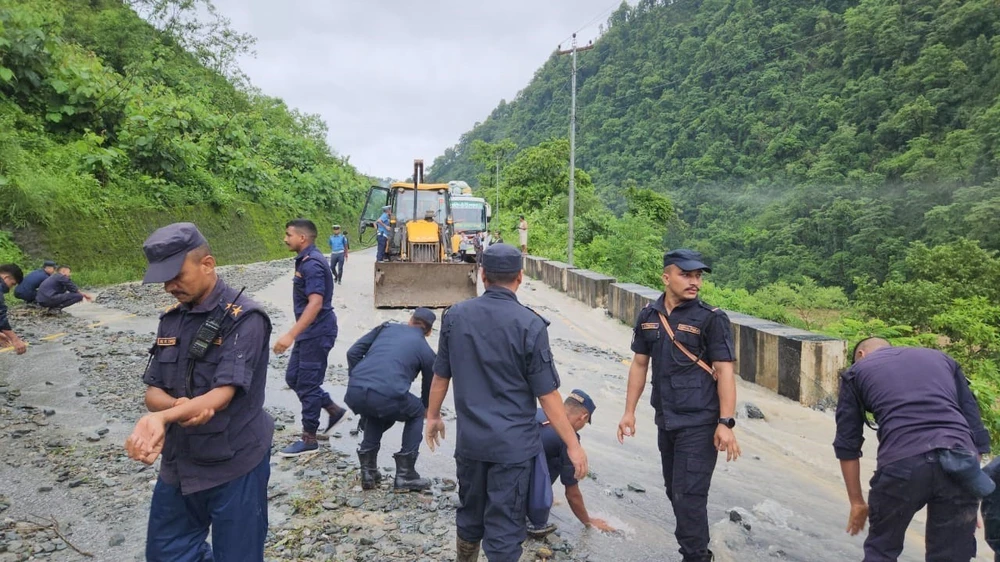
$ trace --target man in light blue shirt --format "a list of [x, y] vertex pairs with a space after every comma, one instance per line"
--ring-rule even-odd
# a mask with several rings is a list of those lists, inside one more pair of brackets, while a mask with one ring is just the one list
[[389, 224], [390, 222], [389, 210], [391, 209], [391, 205], [387, 205], [382, 208], [382, 214], [376, 222], [377, 234], [377, 261], [381, 262], [385, 260], [386, 245], [390, 235], [391, 229]]
[[329, 242], [331, 249], [330, 264], [335, 281], [338, 285], [342, 283], [343, 270], [349, 253], [349, 242], [347, 236], [341, 232], [341, 225], [333, 225], [333, 233], [329, 238]]

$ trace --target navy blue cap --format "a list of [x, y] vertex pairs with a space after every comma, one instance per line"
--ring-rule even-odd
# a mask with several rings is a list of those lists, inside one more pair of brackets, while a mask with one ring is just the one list
[[430, 327], [432, 327], [436, 320], [436, 316], [434, 312], [427, 308], [420, 307], [415, 310], [412, 316], [415, 318], [424, 322]]
[[143, 245], [143, 250], [149, 264], [142, 283], [164, 283], [173, 279], [179, 274], [188, 252], [207, 244], [206, 240], [193, 223], [185, 222], [172, 224], [154, 231], [146, 240]]
[[493, 273], [515, 273], [521, 271], [522, 267], [522, 253], [515, 247], [505, 243], [500, 243], [489, 246], [483, 253], [482, 264], [485, 271]]
[[596, 410], [596, 405], [589, 395], [585, 392], [579, 389], [574, 389], [567, 397], [580, 403], [589, 413], [588, 423], [592, 423], [594, 411]]
[[704, 263], [704, 259], [701, 253], [688, 249], [678, 249], [669, 251], [664, 255], [663, 266], [675, 265], [683, 271], [690, 271], [701, 270], [711, 273], [711, 268]]
[[56, 267], [57, 265], [55, 261], [49, 260], [45, 260], [43, 263], [43, 268], [46, 267]]
[[960, 448], [958, 449], [938, 449], [939, 462], [943, 471], [961, 486], [978, 498], [983, 498], [993, 493], [996, 488], [996, 484], [993, 480], [981, 467], [977, 456], [970, 452]]

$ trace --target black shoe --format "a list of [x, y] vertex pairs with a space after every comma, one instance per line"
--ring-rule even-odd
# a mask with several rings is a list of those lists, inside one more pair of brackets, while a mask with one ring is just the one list
[[394, 491], [400, 492], [415, 491], [422, 491], [430, 488], [431, 482], [427, 479], [421, 478], [419, 474], [414, 468], [418, 452], [404, 454], [400, 453], [395, 454], [394, 458], [396, 462], [396, 471], [394, 483]]
[[366, 451], [359, 449], [357, 453], [361, 469], [362, 490], [370, 490], [375, 488], [381, 483], [381, 474], [377, 466], [377, 459], [378, 449], [374, 449]]
[[556, 530], [557, 526], [553, 523], [548, 523], [541, 527], [535, 527], [529, 522], [527, 525], [527, 534], [532, 538], [538, 540], [542, 539]]
[[324, 408], [329, 415], [329, 421], [322, 433], [326, 434], [346, 417], [347, 410], [340, 407], [333, 403]]

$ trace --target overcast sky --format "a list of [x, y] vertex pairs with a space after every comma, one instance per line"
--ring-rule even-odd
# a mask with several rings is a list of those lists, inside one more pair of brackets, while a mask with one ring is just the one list
[[241, 61], [241, 67], [264, 93], [284, 99], [291, 107], [321, 115], [329, 127], [329, 144], [339, 154], [348, 155], [361, 172], [375, 176], [402, 178], [411, 174], [413, 158], [423, 158], [427, 165], [493, 109], [501, 99], [511, 100], [562, 40], [589, 22], [594, 22], [579, 32], [583, 43], [593, 38], [618, 3], [611, 0], [507, 0], [503, 2], [472, 0], [214, 0], [221, 12], [231, 19], [234, 29], [257, 36], [256, 57]]

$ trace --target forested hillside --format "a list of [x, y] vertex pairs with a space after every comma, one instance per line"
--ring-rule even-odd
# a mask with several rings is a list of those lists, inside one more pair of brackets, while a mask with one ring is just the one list
[[355, 216], [367, 180], [326, 146], [326, 126], [317, 116], [305, 115], [251, 88], [235, 63], [237, 56], [252, 47], [252, 39], [233, 31], [207, 0], [25, 0], [0, 3], [0, 261], [14, 259], [30, 267], [43, 256], [71, 263], [86, 282], [134, 278], [142, 267], [141, 241], [153, 228], [175, 220], [192, 220], [202, 226], [223, 262], [246, 261], [286, 255], [281, 240], [284, 221], [302, 213], [325, 225]]
[[[673, 243], [698, 245], [719, 259], [718, 278], [751, 288], [804, 274], [827, 284], [848, 285], [857, 274], [883, 278], [911, 239], [944, 242], [965, 234], [993, 249], [1000, 249], [1000, 238], [987, 220], [1000, 205], [997, 177], [1000, 142], [1000, 4], [992, 0], [709, 0], [641, 1], [633, 9], [624, 5], [613, 14], [593, 50], [579, 54], [577, 164], [590, 173], [603, 199], [621, 212], [623, 187], [632, 183], [671, 196], [687, 228], [670, 232]], [[509, 139], [522, 148], [568, 133], [570, 57], [552, 56], [513, 102], [500, 104], [486, 120], [435, 161], [432, 172], [436, 178], [475, 178], [478, 168], [471, 158], [473, 142]]]
[[[957, 358], [971, 379], [996, 444], [1000, 442], [1000, 234], [996, 227], [1000, 194], [1000, 5], [996, 0], [640, 0], [636, 6], [621, 5], [592, 49], [579, 54], [575, 265], [607, 272], [621, 280], [658, 286], [664, 248], [691, 247], [704, 251], [715, 266], [702, 296], [714, 305], [839, 336], [852, 342], [874, 334], [902, 343], [941, 347]], [[470, 180], [499, 207], [498, 227], [513, 237], [517, 214], [525, 213], [530, 225], [529, 252], [551, 258], [566, 259], [570, 57], [553, 55], [514, 100], [500, 105], [433, 163], [433, 178]]]

